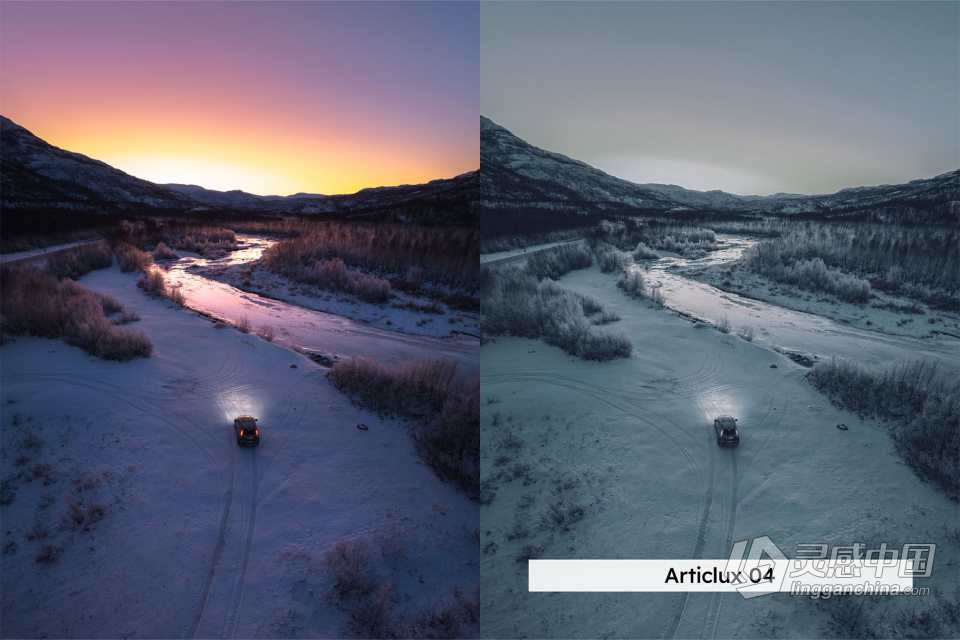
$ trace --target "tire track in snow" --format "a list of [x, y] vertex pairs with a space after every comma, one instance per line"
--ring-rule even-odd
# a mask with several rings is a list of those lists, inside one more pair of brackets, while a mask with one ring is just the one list
[[201, 594], [200, 603], [197, 613], [192, 623], [188, 638], [193, 638], [197, 637], [197, 631], [208, 604], [212, 584], [222, 557], [223, 551], [226, 541], [226, 531], [234, 495], [235, 466], [235, 457], [231, 457], [230, 467], [230, 481], [224, 497], [224, 504], [218, 529], [217, 539], [211, 563], [204, 579], [204, 586]]
[[232, 603], [228, 612], [222, 637], [236, 637], [240, 610], [241, 612], [246, 577], [255, 528], [256, 514], [258, 503], [257, 496], [259, 481], [257, 469], [257, 457], [254, 450], [249, 454], [250, 480], [249, 501], [245, 506], [244, 511], [246, 523], [245, 532], [245, 538], [240, 569], [233, 587]]
[[[197, 433], [203, 433], [195, 421], [178, 413], [174, 410], [156, 404], [147, 397], [133, 395], [120, 386], [100, 381], [82, 381], [75, 378], [60, 374], [18, 374], [16, 380], [11, 381], [10, 385], [34, 382], [56, 382], [89, 389], [123, 403], [148, 416], [152, 417], [173, 430], [190, 442], [213, 462], [217, 460], [212, 452], [195, 438], [193, 433], [182, 428], [174, 421], [168, 420], [163, 416], [171, 414], [177, 415], [178, 419], [189, 424], [197, 429]], [[138, 398], [136, 402], [131, 398]]]
[[[716, 474], [715, 453], [710, 453], [709, 458], [709, 476], [707, 480], [707, 488], [696, 535], [693, 550], [689, 558], [696, 559], [701, 557], [706, 543], [710, 515], [713, 503]], [[689, 601], [689, 592], [683, 592], [680, 596], [680, 601], [676, 611], [670, 622], [666, 637], [675, 638]], [[706, 415], [702, 401], [699, 396], [696, 401], [702, 413]], [[709, 431], [708, 432], [709, 441], [713, 441]]]
[[[524, 376], [526, 382], [537, 377], [539, 382], [572, 390], [592, 398], [621, 412], [656, 430], [679, 449], [692, 472], [706, 480], [705, 492], [701, 502], [701, 508], [698, 520], [698, 533], [694, 543], [693, 558], [699, 557], [705, 545], [710, 512], [713, 501], [714, 456], [710, 456], [710, 469], [706, 477], [692, 452], [676, 438], [671, 430], [664, 428], [646, 415], [641, 415], [630, 405], [624, 406], [623, 401], [606, 389], [577, 380], [555, 376], [554, 377]], [[668, 637], [674, 637], [686, 607], [688, 593], [683, 593], [678, 609], [670, 623]], [[483, 376], [481, 384], [499, 384], [519, 381], [515, 377], [508, 374], [501, 376]], [[691, 435], [670, 418], [659, 416], [683, 435], [689, 437]]]

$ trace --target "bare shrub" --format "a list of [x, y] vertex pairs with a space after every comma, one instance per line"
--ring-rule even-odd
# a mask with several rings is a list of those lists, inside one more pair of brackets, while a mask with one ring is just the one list
[[374, 592], [361, 599], [350, 610], [349, 632], [352, 637], [368, 639], [401, 637], [394, 617], [393, 588], [391, 584], [380, 584]]
[[725, 334], [729, 334], [731, 330], [731, 324], [729, 318], [726, 316], [718, 320], [715, 325], [718, 331]]
[[831, 637], [840, 638], [876, 638], [880, 637], [874, 623], [875, 617], [875, 612], [873, 612], [869, 596], [840, 595], [819, 602], [821, 607], [826, 607], [829, 612], [830, 621], [829, 630]]
[[59, 278], [67, 278], [76, 279], [91, 271], [112, 266], [113, 256], [108, 245], [104, 242], [99, 242], [94, 244], [82, 246], [59, 252], [48, 257], [46, 261], [46, 267], [49, 272]]
[[0, 271], [0, 284], [4, 293], [0, 302], [4, 332], [63, 339], [70, 344], [78, 346], [97, 357], [120, 360], [149, 356], [153, 347], [144, 333], [114, 325], [104, 314], [104, 307], [119, 310], [121, 305], [107, 296], [98, 295], [67, 279], [59, 281], [53, 275], [29, 268], [5, 268]]
[[44, 442], [36, 433], [29, 429], [25, 434], [21, 442], [21, 447], [30, 450], [39, 450], [44, 446]]
[[403, 631], [402, 637], [413, 638], [452, 638], [475, 637], [479, 635], [474, 631], [479, 622], [480, 609], [479, 592], [467, 596], [456, 588], [452, 598], [440, 603], [435, 609], [420, 614]]
[[918, 361], [898, 365], [881, 372], [865, 369], [848, 362], [834, 360], [817, 364], [808, 375], [812, 384], [830, 397], [835, 404], [863, 415], [888, 421], [899, 452], [919, 476], [936, 484], [954, 501], [960, 501], [960, 385], [934, 363]]
[[617, 282], [617, 286], [627, 294], [634, 297], [642, 297], [646, 295], [647, 289], [644, 277], [641, 271], [635, 268], [630, 270], [621, 277]]
[[660, 307], [665, 306], [665, 299], [662, 290], [662, 286], [653, 286], [649, 288], [647, 297], [656, 305]]
[[413, 434], [420, 455], [441, 478], [452, 480], [473, 497], [479, 489], [479, 453], [480, 441], [479, 406], [479, 378], [464, 379], [459, 373], [455, 362], [443, 360], [430, 360], [406, 362], [395, 365], [385, 365], [368, 358], [350, 358], [335, 362], [328, 376], [338, 389], [355, 394], [360, 401], [380, 412], [413, 418], [419, 423]]
[[647, 298], [656, 305], [660, 307], [664, 307], [665, 301], [660, 286], [648, 286], [640, 269], [635, 267], [626, 271], [622, 277], [618, 280], [617, 285], [625, 294], [635, 298]]
[[643, 260], [658, 259], [660, 255], [648, 247], [645, 243], [641, 241], [637, 245], [633, 253], [634, 260]]
[[544, 551], [544, 547], [541, 545], [525, 545], [518, 554], [516, 558], [515, 557], [516, 562], [524, 562], [541, 557]]
[[153, 257], [149, 254], [128, 243], [118, 243], [114, 248], [114, 253], [123, 272], [144, 271], [153, 263]]
[[387, 280], [358, 271], [348, 269], [342, 259], [338, 257], [316, 262], [301, 271], [298, 280], [317, 285], [324, 288], [341, 291], [355, 295], [369, 302], [383, 302], [389, 299], [391, 291], [391, 285]]
[[593, 257], [588, 248], [580, 244], [575, 245], [571, 244], [553, 248], [535, 253], [528, 257], [526, 263], [526, 270], [539, 279], [549, 278], [554, 280], [571, 271], [590, 267], [593, 263]]
[[107, 512], [107, 506], [98, 503], [87, 505], [80, 501], [73, 500], [69, 504], [68, 510], [64, 517], [64, 524], [70, 528], [86, 530], [104, 518]]
[[753, 341], [755, 337], [755, 330], [752, 326], [746, 325], [738, 329], [737, 335], [741, 338], [749, 342]]
[[364, 595], [369, 593], [376, 587], [376, 581], [371, 568], [370, 552], [366, 543], [361, 540], [343, 540], [336, 543], [334, 547], [325, 555], [325, 564], [332, 574], [334, 592], [338, 597], [343, 598], [353, 595]]
[[11, 504], [15, 500], [17, 485], [13, 480], [8, 478], [0, 481], [0, 506], [5, 506]]
[[594, 248], [594, 252], [601, 270], [604, 273], [609, 273], [620, 272], [626, 269], [632, 262], [632, 256], [628, 253], [620, 250], [615, 247], [605, 243], [597, 243]]
[[509, 335], [531, 338], [541, 338], [571, 354], [584, 359], [605, 360], [629, 356], [633, 350], [630, 341], [623, 335], [599, 333], [584, 313], [584, 298], [565, 290], [551, 280], [539, 281], [534, 277], [517, 269], [492, 270], [485, 269], [481, 278], [481, 291], [482, 327], [484, 335]]
[[585, 511], [582, 506], [575, 504], [570, 505], [562, 501], [551, 503], [541, 519], [542, 525], [545, 529], [568, 531], [572, 525], [574, 525], [585, 517]]
[[28, 470], [30, 480], [41, 480], [44, 486], [48, 486], [54, 482], [54, 474], [53, 467], [47, 463], [33, 463]]
[[153, 252], [153, 258], [156, 260], [171, 260], [179, 258], [178, 254], [165, 243], [166, 242], [161, 241], [156, 246]]
[[244, 316], [236, 321], [235, 326], [237, 329], [243, 333], [250, 333], [251, 329], [251, 324], [247, 316]]
[[185, 306], [186, 302], [185, 297], [180, 286], [172, 286], [167, 289], [167, 297], [175, 304], [179, 306]]
[[157, 297], [165, 297], [179, 306], [184, 306], [186, 301], [180, 286], [168, 286], [164, 272], [159, 268], [154, 267], [147, 270], [138, 282], [138, 286], [150, 295]]
[[594, 315], [602, 312], [604, 307], [594, 298], [588, 296], [580, 295], [579, 298], [583, 311], [586, 316]]
[[145, 272], [138, 281], [138, 286], [148, 294], [157, 297], [165, 297], [167, 293], [166, 281], [163, 272], [156, 267]]
[[105, 314], [110, 315], [123, 312], [123, 307], [115, 298], [106, 294], [95, 292], [93, 292], [99, 301], [102, 309]]
[[275, 337], [275, 331], [273, 327], [269, 325], [265, 325], [257, 331], [257, 335], [262, 338], [268, 341], [272, 342]]
[[605, 310], [601, 312], [599, 316], [595, 318], [591, 321], [596, 325], [602, 325], [611, 323], [621, 320], [620, 316], [614, 312]]
[[52, 564], [58, 561], [62, 554], [63, 550], [61, 546], [52, 544], [48, 544], [43, 547], [36, 557], [35, 562], [43, 564]]

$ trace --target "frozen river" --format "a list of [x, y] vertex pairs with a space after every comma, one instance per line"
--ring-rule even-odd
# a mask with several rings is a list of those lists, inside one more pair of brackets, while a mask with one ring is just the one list
[[207, 315], [235, 324], [245, 321], [256, 331], [271, 326], [275, 335], [274, 342], [294, 349], [330, 355], [372, 357], [384, 361], [393, 361], [438, 358], [449, 358], [459, 361], [467, 371], [477, 371], [479, 339], [461, 334], [455, 338], [439, 338], [407, 334], [381, 329], [338, 315], [310, 309], [241, 290], [230, 285], [201, 275], [204, 267], [240, 265], [256, 261], [274, 241], [266, 238], [240, 235], [241, 248], [218, 260], [185, 255], [168, 267], [167, 278], [169, 283], [180, 286], [188, 306]]
[[841, 357], [872, 365], [885, 365], [895, 361], [919, 357], [930, 357], [955, 365], [960, 362], [960, 340], [947, 336], [921, 339], [887, 334], [853, 327], [819, 315], [797, 311], [725, 291], [681, 274], [686, 272], [736, 262], [756, 240], [728, 235], [719, 235], [723, 247], [699, 259], [688, 259], [677, 256], [663, 257], [649, 265], [645, 275], [649, 286], [659, 286], [669, 308], [715, 324], [727, 319], [735, 332], [745, 327], [753, 329], [755, 342], [824, 357]]

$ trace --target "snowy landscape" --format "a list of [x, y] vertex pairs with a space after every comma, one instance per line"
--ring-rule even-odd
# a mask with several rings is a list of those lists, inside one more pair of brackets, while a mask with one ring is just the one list
[[[4, 216], [30, 231], [5, 240], [39, 247], [3, 254], [2, 437], [0, 504], [3, 526], [2, 616], [4, 637], [459, 637], [476, 635], [479, 622], [479, 547], [477, 539], [479, 348], [476, 231], [410, 220], [418, 212], [456, 211], [465, 199], [418, 205], [409, 188], [398, 204], [408, 222], [379, 220], [320, 222], [262, 211], [205, 218], [199, 211], [104, 214], [107, 224], [61, 245], [35, 232], [36, 210], [8, 201]], [[23, 159], [8, 151], [30, 143], [21, 167], [73, 185], [88, 175], [70, 167], [92, 161], [51, 147], [4, 119], [4, 162]], [[445, 237], [465, 267], [441, 281], [429, 267], [447, 268], [440, 253], [406, 251], [398, 244], [411, 237], [421, 244]], [[263, 255], [308, 235], [321, 257], [296, 256], [299, 269], [279, 274]], [[263, 438], [255, 448], [237, 447], [234, 418], [256, 416]], [[339, 239], [363, 236], [385, 250], [375, 255], [364, 245], [328, 247], [319, 238], [331, 228]], [[141, 183], [99, 162], [93, 170], [134, 191]], [[61, 192], [65, 209], [77, 201]], [[21, 177], [4, 170], [8, 183]]]
[[[609, 185], [650, 198], [684, 196], [684, 206], [701, 202], [687, 190], [621, 182], [579, 162], [533, 147], [486, 120], [482, 130], [481, 199], [496, 216], [529, 211], [580, 211], [573, 238], [539, 244], [545, 232], [493, 245], [517, 247], [483, 254], [482, 429], [482, 633], [495, 637], [881, 637], [950, 637], [959, 631], [955, 566], [960, 554], [957, 462], [960, 355], [960, 308], [955, 275], [959, 260], [955, 213], [958, 173], [917, 184], [943, 183], [922, 214], [941, 223], [907, 229], [870, 222], [875, 207], [896, 218], [917, 205], [897, 198], [877, 205], [878, 193], [912, 193], [916, 185], [848, 190], [844, 197], [787, 197], [793, 203], [813, 202], [821, 220], [790, 221], [791, 208], [762, 199], [710, 198], [706, 210], [671, 218], [667, 207], [631, 215]], [[737, 594], [528, 593], [526, 560], [533, 558], [724, 558], [736, 541], [767, 535], [792, 557], [797, 543], [901, 545], [910, 540], [937, 542], [939, 572], [915, 584], [932, 588], [924, 598], [811, 600], [782, 594], [747, 601]], [[804, 257], [783, 258], [785, 267], [758, 272], [756, 256], [803, 249], [800, 240], [776, 244], [798, 232], [844, 240], [845, 263], [831, 258], [826, 243], [808, 245], [822, 256], [816, 270], [791, 279]], [[718, 448], [711, 423], [721, 414], [738, 417], [742, 440], [736, 449]], [[891, 238], [898, 238], [895, 251], [877, 250], [898, 269], [871, 274], [852, 265]], [[912, 255], [906, 237], [933, 249]], [[716, 209], [740, 205], [736, 216]], [[855, 221], [841, 214], [856, 207]]]

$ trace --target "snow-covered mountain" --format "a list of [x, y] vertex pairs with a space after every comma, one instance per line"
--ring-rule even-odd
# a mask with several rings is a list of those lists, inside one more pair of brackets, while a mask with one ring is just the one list
[[290, 196], [260, 196], [237, 190], [224, 192], [207, 189], [196, 185], [157, 184], [129, 175], [103, 162], [50, 145], [10, 119], [0, 116], [0, 200], [4, 209], [50, 208], [101, 211], [158, 209], [183, 211], [224, 210], [245, 210], [284, 213], [309, 214], [394, 210], [400, 215], [416, 215], [426, 210], [432, 216], [465, 217], [476, 192], [477, 172], [471, 172], [447, 179], [434, 180], [424, 184], [369, 188], [353, 194], [327, 195], [298, 193]]
[[897, 215], [915, 210], [921, 215], [956, 217], [960, 212], [960, 169], [931, 178], [917, 180], [904, 184], [850, 188], [824, 195], [777, 194], [765, 196], [744, 196], [718, 191], [696, 191], [673, 185], [635, 183], [612, 176], [583, 162], [533, 146], [487, 118], [481, 117], [481, 144], [480, 207], [490, 210], [518, 208], [588, 213], [592, 211], [677, 212], [685, 210], [785, 214], [846, 214], [869, 210]]

